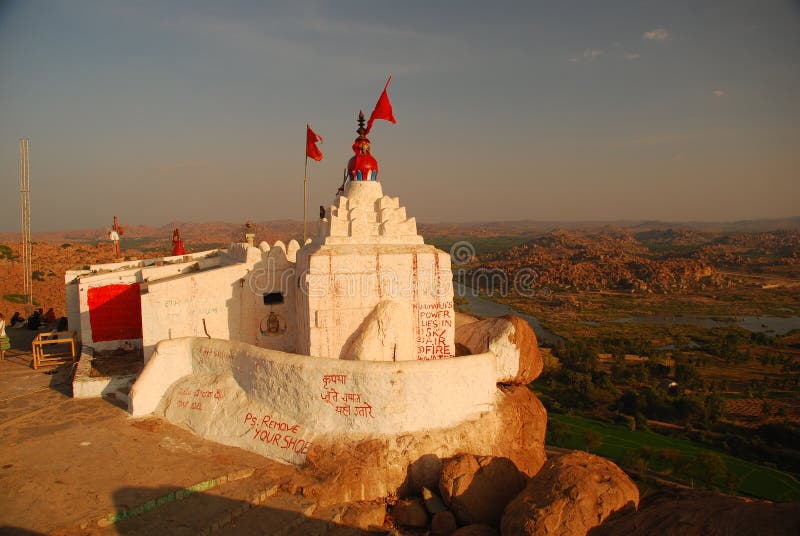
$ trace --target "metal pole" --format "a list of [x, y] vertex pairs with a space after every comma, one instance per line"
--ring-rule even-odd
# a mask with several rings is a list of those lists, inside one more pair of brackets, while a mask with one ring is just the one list
[[27, 298], [27, 304], [31, 310], [33, 305], [32, 286], [32, 252], [30, 222], [30, 174], [29, 151], [29, 140], [23, 137], [20, 141], [20, 190], [21, 220], [23, 268], [23, 291]]
[[304, 172], [303, 195], [303, 245], [305, 244], [307, 237], [307, 168], [308, 158], [307, 153], [305, 159]]

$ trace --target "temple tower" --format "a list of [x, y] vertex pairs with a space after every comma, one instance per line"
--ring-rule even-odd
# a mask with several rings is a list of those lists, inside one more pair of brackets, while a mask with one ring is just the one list
[[397, 198], [384, 195], [378, 176], [378, 165], [371, 153], [371, 145], [365, 134], [363, 113], [359, 115], [358, 136], [353, 145], [355, 155], [348, 164], [348, 183], [328, 211], [329, 217], [321, 221], [319, 236], [312, 243], [298, 250], [296, 267], [300, 291], [297, 295], [297, 353], [315, 356], [345, 359], [387, 361], [440, 359], [455, 356], [452, 273], [449, 254], [426, 244], [417, 231], [415, 218], [409, 218]]

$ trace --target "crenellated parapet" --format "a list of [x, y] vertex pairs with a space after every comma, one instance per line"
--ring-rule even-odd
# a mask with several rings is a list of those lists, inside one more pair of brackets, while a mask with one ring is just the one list
[[252, 263], [270, 259], [273, 264], [280, 266], [287, 266], [295, 264], [297, 252], [300, 248], [298, 241], [293, 239], [287, 244], [278, 239], [271, 247], [267, 241], [262, 241], [257, 248], [246, 243], [231, 243], [228, 248], [227, 253], [228, 257], [237, 262], [248, 263]]

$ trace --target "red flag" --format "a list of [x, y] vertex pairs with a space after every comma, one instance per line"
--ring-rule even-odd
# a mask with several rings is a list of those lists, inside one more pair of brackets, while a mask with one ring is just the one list
[[388, 86], [391, 80], [391, 75], [390, 75], [384, 88], [384, 89], [377, 102], [375, 108], [369, 118], [365, 135], [369, 133], [371, 129], [374, 119], [380, 119], [390, 121], [391, 123], [396, 124], [396, 120], [393, 115], [392, 106], [387, 93]]
[[307, 123], [307, 135], [306, 156], [315, 160], [319, 161], [323, 158], [323, 154], [320, 150], [316, 145], [317, 142], [323, 142], [323, 138], [315, 133]]

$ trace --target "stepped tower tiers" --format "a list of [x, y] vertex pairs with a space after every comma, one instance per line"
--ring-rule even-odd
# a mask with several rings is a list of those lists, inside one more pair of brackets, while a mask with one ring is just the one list
[[454, 356], [454, 320], [452, 275], [449, 254], [426, 244], [417, 231], [415, 218], [408, 218], [397, 197], [385, 196], [378, 178], [378, 163], [371, 154], [371, 145], [365, 134], [363, 113], [359, 115], [358, 135], [353, 146], [356, 155], [349, 161], [347, 171], [349, 181], [328, 212], [330, 218], [321, 220], [318, 240], [298, 251], [296, 267], [301, 291], [297, 293], [297, 353], [322, 357], [359, 360], [389, 361], [442, 359]]

